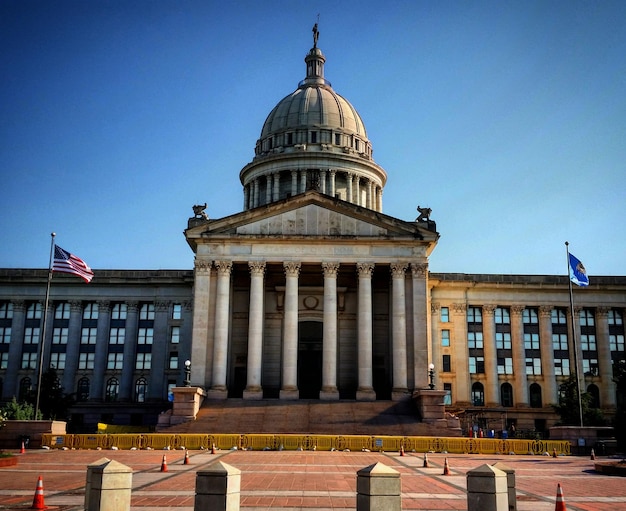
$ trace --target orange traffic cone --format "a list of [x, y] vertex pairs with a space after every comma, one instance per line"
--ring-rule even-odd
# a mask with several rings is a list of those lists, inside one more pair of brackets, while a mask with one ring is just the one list
[[428, 458], [427, 453], [424, 453], [423, 463], [423, 467], [425, 468], [429, 468], [430, 467]]
[[596, 458], [595, 454], [594, 449], [591, 449], [591, 453], [590, 458], [591, 460], [595, 460]]
[[188, 451], [186, 448], [185, 453], [183, 464], [188, 465], [189, 463], [189, 456]]
[[21, 443], [20, 454], [24, 454], [25, 452], [25, 445], [23, 441]]
[[166, 472], [168, 471], [166, 457], [164, 454], [163, 457], [162, 462], [160, 470], [162, 472]]
[[443, 475], [450, 475], [450, 471], [448, 462], [448, 458], [446, 456], [444, 463]]
[[216, 454], [215, 444], [213, 443], [212, 445], [211, 454]]
[[33, 503], [30, 509], [46, 509], [44, 502], [44, 496], [42, 476], [39, 476], [38, 479], [35, 493]]
[[557, 453], [556, 448], [553, 448], [552, 458], [553, 456], [553, 458], [557, 458]]
[[404, 447], [405, 446], [401, 445], [400, 452], [400, 456], [405, 456], [405, 452]]
[[562, 489], [560, 483], [557, 486], [557, 491], [556, 502], [555, 511], [567, 511]]

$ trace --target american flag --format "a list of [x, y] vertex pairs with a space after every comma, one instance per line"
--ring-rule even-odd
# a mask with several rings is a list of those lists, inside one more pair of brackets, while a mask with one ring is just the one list
[[67, 273], [76, 275], [80, 277], [87, 283], [91, 281], [94, 275], [94, 274], [90, 267], [81, 259], [64, 250], [56, 244], [54, 250], [53, 271], [56, 272]]

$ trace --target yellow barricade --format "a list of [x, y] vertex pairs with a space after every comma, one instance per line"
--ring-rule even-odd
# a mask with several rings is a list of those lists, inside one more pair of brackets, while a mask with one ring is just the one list
[[241, 435], [235, 434], [216, 434], [212, 435], [208, 435], [209, 450], [214, 444], [217, 449], [228, 450], [236, 446], [238, 449], [242, 448], [242, 439]]
[[133, 434], [107, 434], [107, 442], [111, 447], [115, 446], [119, 449], [126, 450], [133, 448], [133, 447], [138, 449], [142, 448], [142, 439], [141, 435]]
[[95, 434], [91, 435], [74, 435], [74, 439], [73, 446], [77, 449], [92, 449], [105, 448], [107, 447], [106, 442], [107, 438], [106, 435], [100, 434]]
[[391, 451], [389, 452], [397, 451], [399, 452], [401, 447], [404, 443], [404, 437], [396, 436], [374, 436], [371, 440], [371, 445], [370, 449], [374, 451]]
[[336, 448], [336, 437], [333, 435], [312, 435], [310, 438], [310, 442], [312, 445], [312, 449], [323, 451], [329, 451], [333, 448], [337, 449]]
[[143, 448], [149, 448], [157, 450], [162, 450], [167, 447], [172, 448], [173, 438], [176, 435], [166, 434], [149, 434], [147, 435], [143, 435]]
[[189, 450], [211, 449], [209, 441], [209, 435], [205, 434], [182, 434], [178, 436], [178, 447], [184, 447]]
[[271, 449], [279, 448], [275, 444], [275, 435], [269, 434], [251, 434], [247, 435], [241, 435], [241, 449], [262, 450], [268, 447]]
[[351, 451], [360, 451], [364, 449], [368, 449], [371, 450], [372, 445], [372, 437], [363, 435], [364, 436], [360, 436], [353, 435], [349, 436], [338, 436], [336, 441], [338, 450], [344, 450], [348, 449]]

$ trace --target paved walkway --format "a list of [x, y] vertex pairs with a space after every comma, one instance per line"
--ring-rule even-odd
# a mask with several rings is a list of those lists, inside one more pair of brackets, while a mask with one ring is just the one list
[[190, 451], [190, 464], [183, 465], [184, 451], [166, 451], [168, 472], [159, 471], [164, 451], [61, 451], [31, 450], [21, 455], [17, 467], [0, 468], [0, 510], [25, 510], [32, 505], [38, 475], [43, 476], [45, 503], [50, 510], [83, 511], [86, 466], [104, 457], [115, 460], [133, 469], [132, 510], [193, 511], [196, 471], [205, 468], [218, 459], [242, 470], [241, 507], [243, 511], [352, 510], [356, 509], [356, 471], [379, 461], [401, 472], [403, 510], [467, 510], [466, 473], [482, 464], [500, 461], [516, 471], [518, 511], [554, 511], [557, 483], [561, 483], [568, 511], [611, 511], [626, 510], [626, 478], [602, 476], [593, 472], [593, 462], [587, 458], [575, 457], [447, 455], [451, 472], [448, 476], [442, 475], [445, 454], [429, 454], [430, 468], [423, 468], [423, 454], [408, 453], [402, 457], [397, 453], [339, 452], [268, 452], [220, 451], [215, 455], [201, 451]]

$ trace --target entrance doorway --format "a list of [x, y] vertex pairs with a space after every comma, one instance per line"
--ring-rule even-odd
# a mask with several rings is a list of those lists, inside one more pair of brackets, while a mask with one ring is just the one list
[[318, 399], [322, 384], [322, 353], [323, 323], [314, 321], [305, 321], [299, 323], [298, 360], [298, 386], [300, 399]]

